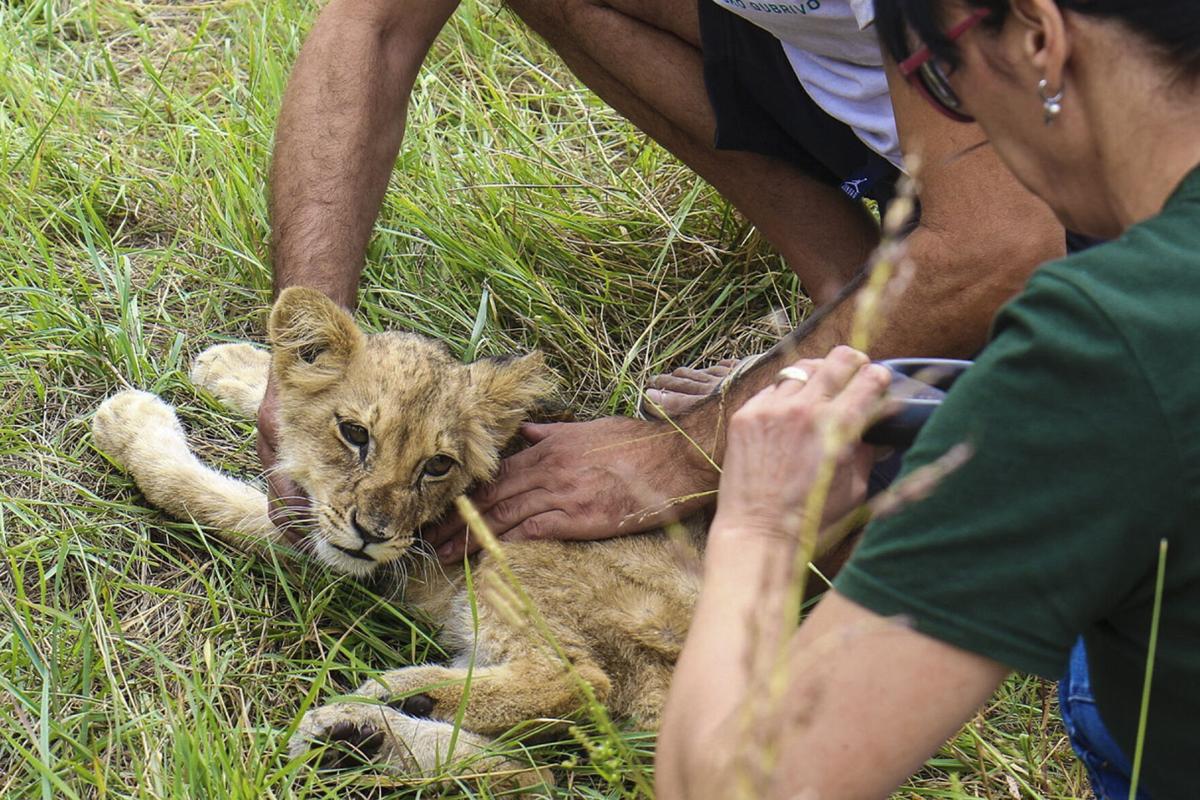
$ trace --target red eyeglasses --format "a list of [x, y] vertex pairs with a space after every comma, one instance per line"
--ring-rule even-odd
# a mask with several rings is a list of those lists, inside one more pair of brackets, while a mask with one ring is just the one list
[[[950, 86], [947, 72], [937, 60], [928, 45], [923, 45], [911, 55], [898, 64], [900, 71], [926, 100], [947, 117], [959, 122], [973, 122], [974, 118], [962, 112], [962, 102]], [[990, 9], [978, 9], [946, 32], [946, 38], [951, 42], [955, 41], [990, 15]]]

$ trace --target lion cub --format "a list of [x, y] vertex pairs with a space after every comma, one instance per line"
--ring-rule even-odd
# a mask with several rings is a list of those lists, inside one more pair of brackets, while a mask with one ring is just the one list
[[[270, 316], [270, 368], [280, 392], [279, 465], [310, 495], [313, 521], [305, 547], [334, 570], [364, 577], [387, 563], [405, 567], [404, 601], [441, 625], [439, 641], [455, 658], [447, 665], [418, 665], [385, 673], [356, 692], [377, 702], [339, 702], [307, 712], [290, 746], [294, 755], [326, 742], [350, 744], [376, 764], [411, 775], [444, 774], [445, 764], [475, 757], [469, 771], [506, 771], [514, 766], [486, 753], [488, 739], [531, 719], [561, 719], [578, 713], [583, 701], [580, 678], [613, 713], [648, 729], [656, 726], [699, 589], [699, 573], [682, 565], [700, 560], [704, 526], [693, 522], [682, 539], [658, 532], [589, 543], [527, 542], [504, 545], [504, 560], [534, 604], [570, 664], [553, 654], [541, 632], [515, 611], [503, 591], [479, 591], [473, 621], [463, 567], [442, 568], [420, 550], [420, 528], [439, 519], [461, 494], [495, 474], [501, 452], [529, 411], [550, 392], [551, 380], [539, 354], [461, 364], [438, 342], [408, 333], [363, 334], [347, 313], [316, 291], [294, 288], [283, 291]], [[173, 409], [151, 394], [129, 391], [106, 400], [92, 424], [96, 443], [133, 476], [149, 501], [177, 517], [280, 544], [283, 537], [268, 518], [264, 493], [202, 465], [190, 452]], [[247, 345], [222, 345], [199, 357], [192, 378], [242, 413], [254, 413], [266, 385], [268, 356]], [[472, 580], [484, 589], [497, 583], [499, 565], [483, 553], [473, 561]], [[451, 725], [462, 708], [462, 733]]]

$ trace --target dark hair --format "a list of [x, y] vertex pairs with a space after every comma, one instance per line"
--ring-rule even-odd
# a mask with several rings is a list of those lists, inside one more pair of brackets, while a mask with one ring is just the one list
[[[1166, 64], [1176, 70], [1182, 79], [1200, 79], [1200, 3], [1192, 0], [1054, 0], [1062, 10], [1119, 21], [1158, 50]], [[952, 65], [958, 62], [957, 46], [944, 35], [940, 14], [944, 0], [876, 0], [876, 23], [882, 44], [898, 62], [910, 53], [909, 31], [915, 34], [939, 58]], [[989, 14], [983, 25], [994, 30], [1001, 28], [1011, 10], [1011, 0], [965, 0], [970, 7], [989, 10]]]

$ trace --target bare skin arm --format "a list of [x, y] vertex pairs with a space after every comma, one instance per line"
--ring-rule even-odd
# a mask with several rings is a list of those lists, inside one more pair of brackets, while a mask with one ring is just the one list
[[[272, 242], [275, 295], [288, 286], [300, 285], [318, 289], [348, 309], [355, 305], [364, 252], [401, 143], [411, 89], [429, 47], [458, 4], [458, 0], [333, 0], [317, 19], [301, 51], [290, 78], [279, 117], [271, 173]], [[273, 384], [269, 385], [258, 415], [258, 453], [268, 476], [273, 520], [280, 521], [291, 507], [307, 505], [295, 484], [274, 470], [277, 403]]]
[[[495, 483], [478, 492], [474, 498], [491, 530], [509, 540], [545, 538], [591, 539], [646, 530], [710, 502], [717, 485], [728, 419], [750, 396], [771, 383], [779, 369], [799, 358], [819, 357], [848, 339], [855, 313], [854, 292], [850, 292], [782, 341], [741, 378], [673, 423], [612, 417], [583, 423], [526, 426], [525, 433], [534, 446], [506, 460]], [[969, 357], [983, 347], [991, 320], [1000, 305], [1020, 290], [1036, 265], [1064, 254], [1064, 233], [1045, 204], [1021, 188], [995, 156], [976, 126], [952, 122], [931, 109], [902, 79], [891, 84], [898, 124], [905, 151], [921, 155], [922, 213], [919, 225], [906, 240], [918, 271], [869, 352], [876, 359], [902, 356]], [[446, 561], [460, 558], [464, 550], [476, 547], [453, 520], [428, 535]]]
[[[859, 353], [841, 347], [822, 362], [802, 362], [811, 379], [804, 385], [787, 380], [750, 400], [731, 420], [729, 453], [720, 488], [719, 512], [711, 528], [705, 559], [705, 579], [692, 626], [672, 683], [659, 738], [656, 775], [660, 798], [793, 797], [851, 798], [884, 796], [909, 775], [977, 709], [1008, 671], [1002, 665], [920, 634], [900, 622], [884, 619], [831, 590], [798, 630], [785, 603], [798, 541], [793, 514], [803, 508], [824, 457], [819, 431], [835, 420], [856, 441], [889, 381]], [[862, 469], [861, 444], [837, 455], [839, 486]], [[782, 657], [784, 682], [769, 689], [776, 659]]]
[[[273, 204], [276, 288], [299, 284], [320, 289], [347, 307], [353, 306], [364, 249], [401, 139], [409, 92], [427, 49], [456, 2], [334, 0], [318, 19], [296, 65], [281, 113], [273, 171]], [[818, 322], [795, 333], [729, 392], [724, 403], [707, 403], [678, 421], [686, 437], [672, 426], [615, 418], [574, 425], [529, 427], [527, 434], [536, 446], [505, 462], [497, 482], [477, 497], [493, 529], [512, 538], [593, 538], [646, 529], [704, 502], [717, 483], [714, 463], [720, 463], [725, 419], [753, 392], [768, 382], [780, 365], [799, 356], [822, 354], [846, 337], [854, 309], [845, 301]], [[902, 136], [913, 150], [906, 128], [922, 130], [929, 136], [922, 225], [911, 237], [912, 253], [924, 268], [872, 354], [961, 355], [982, 345], [986, 326], [999, 302], [1018, 288], [1033, 265], [1054, 253], [1062, 237], [1044, 209], [1015, 186], [987, 151], [947, 164], [947, 159], [980, 137], [976, 130], [938, 119], [900, 86], [895, 98]], [[272, 497], [305, 505], [296, 487], [274, 471], [275, 393], [270, 385], [259, 416], [259, 454], [268, 473]], [[429, 535], [434, 544], [449, 544], [446, 557], [457, 558], [466, 542], [451, 524]]]
[[458, 4], [455, 0], [334, 0], [319, 16], [300, 53], [288, 83], [278, 122], [271, 174], [271, 210], [275, 293], [290, 285], [314, 287], [349, 309], [354, 305], [365, 250], [402, 140], [411, 88], [431, 44]]
[[656, 781], [659, 798], [703, 800], [737, 796], [731, 789], [744, 774], [735, 757], [751, 743], [771, 743], [780, 767], [750, 796], [766, 798], [852, 798], [885, 797], [912, 774], [979, 709], [1009, 671], [1003, 665], [921, 634], [899, 622], [882, 618], [830, 590], [789, 643], [788, 686], [773, 708], [787, 712], [764, 715], [751, 735], [747, 735], [742, 710], [760, 698], [749, 691], [741, 631], [764, 598], [753, 590], [764, 577], [737, 562], [754, 561], [758, 568], [782, 555], [760, 540], [752, 545], [743, 540], [723, 542], [707, 556], [732, 567], [730, 574], [718, 579], [709, 567], [702, 601], [674, 678], [658, 742]]

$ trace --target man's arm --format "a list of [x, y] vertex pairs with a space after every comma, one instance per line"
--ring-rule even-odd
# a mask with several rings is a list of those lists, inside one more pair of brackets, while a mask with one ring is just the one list
[[[275, 295], [288, 286], [306, 286], [320, 290], [348, 309], [354, 307], [364, 254], [401, 143], [410, 93], [429, 47], [458, 4], [458, 0], [333, 0], [318, 18], [304, 44], [290, 78], [279, 117], [271, 173], [272, 245]], [[274, 386], [270, 383], [258, 416], [258, 454], [267, 473], [272, 503], [272, 518], [286, 529], [287, 507], [307, 505], [296, 486], [274, 469], [277, 404]]]
[[353, 307], [365, 248], [379, 210], [403, 134], [410, 91], [430, 45], [456, 7], [458, 0], [334, 0], [319, 16], [303, 46], [289, 80], [278, 122], [271, 174], [271, 205], [273, 260], [276, 294], [286, 286], [301, 285], [319, 289], [346, 307]]
[[[818, 358], [848, 339], [856, 311], [854, 288], [778, 344], [736, 381], [673, 423], [608, 418], [589, 422], [527, 427], [533, 446], [503, 462], [498, 479], [475, 498], [491, 531], [510, 540], [546, 538], [598, 538], [650, 529], [710, 502], [717, 483], [728, 419], [750, 396], [771, 383], [780, 368], [801, 358]], [[868, 351], [876, 359], [905, 356], [969, 357], [983, 347], [992, 318], [1001, 304], [1021, 290], [1035, 266], [1063, 254], [1065, 234], [1045, 204], [1022, 188], [1000, 162], [977, 126], [953, 122], [934, 110], [889, 67], [898, 128], [905, 151], [920, 158], [921, 221], [905, 241], [917, 271]], [[446, 560], [457, 559], [468, 545], [459, 526], [447, 525], [429, 536]]]

